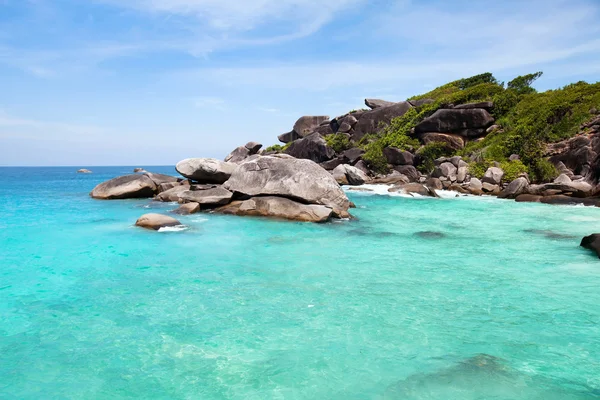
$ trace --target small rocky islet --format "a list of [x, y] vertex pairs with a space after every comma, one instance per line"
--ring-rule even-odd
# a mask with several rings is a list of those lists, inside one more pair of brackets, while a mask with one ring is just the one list
[[[223, 161], [209, 158], [191, 158], [180, 161], [175, 168], [183, 177], [173, 177], [137, 169], [136, 174], [116, 178], [98, 185], [90, 194], [96, 199], [153, 198], [157, 201], [178, 202], [183, 205], [175, 212], [182, 215], [203, 211], [237, 215], [261, 216], [318, 223], [351, 216], [348, 210], [353, 206], [342, 189], [342, 185], [389, 184], [389, 191], [436, 198], [438, 189], [471, 195], [491, 195], [520, 202], [536, 202], [561, 205], [572, 204], [600, 207], [600, 84], [579, 83], [556, 91], [537, 93], [530, 85], [540, 73], [517, 78], [505, 87], [488, 73], [450, 83], [421, 96], [399, 102], [365, 98], [366, 109], [356, 110], [334, 118], [325, 115], [300, 117], [289, 132], [277, 136], [281, 144], [264, 149], [260, 143], [250, 142], [233, 150]], [[568, 95], [576, 96], [585, 91], [587, 104]], [[596, 242], [583, 240], [582, 246], [591, 247]], [[526, 112], [530, 114], [526, 124], [520, 120]], [[535, 129], [555, 134], [532, 133]]]

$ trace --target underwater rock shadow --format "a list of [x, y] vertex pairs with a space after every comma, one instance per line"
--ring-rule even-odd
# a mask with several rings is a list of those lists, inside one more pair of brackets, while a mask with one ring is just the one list
[[579, 238], [573, 235], [564, 234], [552, 231], [553, 230], [531, 229], [526, 229], [522, 232], [529, 233], [539, 235], [541, 235], [549, 239], [560, 240], [570, 240], [577, 239]]

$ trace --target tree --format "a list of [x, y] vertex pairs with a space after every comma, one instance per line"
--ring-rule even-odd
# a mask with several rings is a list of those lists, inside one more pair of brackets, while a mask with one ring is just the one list
[[540, 71], [538, 72], [517, 77], [508, 83], [507, 88], [515, 91], [519, 95], [523, 95], [527, 94], [536, 93], [536, 90], [530, 85], [537, 79], [542, 76], [543, 72]]

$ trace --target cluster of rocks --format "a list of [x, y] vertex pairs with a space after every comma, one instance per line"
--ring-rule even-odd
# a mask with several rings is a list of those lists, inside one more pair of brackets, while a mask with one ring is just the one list
[[[102, 183], [95, 187], [90, 194], [92, 198], [108, 200], [113, 199], [152, 198], [156, 201], [181, 203], [181, 207], [173, 212], [180, 214], [190, 214], [203, 210], [227, 214], [266, 216], [301, 221], [324, 222], [334, 218], [350, 218], [349, 209], [353, 205], [332, 175], [310, 160], [296, 159], [287, 155], [274, 155], [264, 156], [256, 154], [260, 145], [247, 148], [248, 152], [243, 160], [237, 160], [238, 164], [209, 158], [193, 158], [183, 160], [176, 165], [176, 169], [184, 178], [146, 172], [118, 177]], [[147, 228], [156, 229], [178, 225], [172, 217], [164, 218], [157, 215], [144, 215], [136, 224]], [[244, 152], [238, 149], [234, 153], [241, 157]], [[229, 155], [230, 160], [236, 157]]]

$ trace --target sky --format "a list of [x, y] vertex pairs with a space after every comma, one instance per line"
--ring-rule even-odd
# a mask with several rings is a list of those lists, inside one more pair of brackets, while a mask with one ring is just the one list
[[301, 115], [337, 115], [363, 107], [365, 97], [399, 101], [447, 82], [489, 71], [502, 81], [540, 70], [545, 74], [535, 84], [538, 90], [554, 89], [575, 81], [599, 82], [600, 78], [600, 0], [501, 0], [493, 1], [401, 0], [0, 0], [0, 166], [24, 166], [171, 165], [190, 157], [223, 157], [236, 147], [252, 140], [268, 146], [277, 143], [277, 135], [289, 131]]

